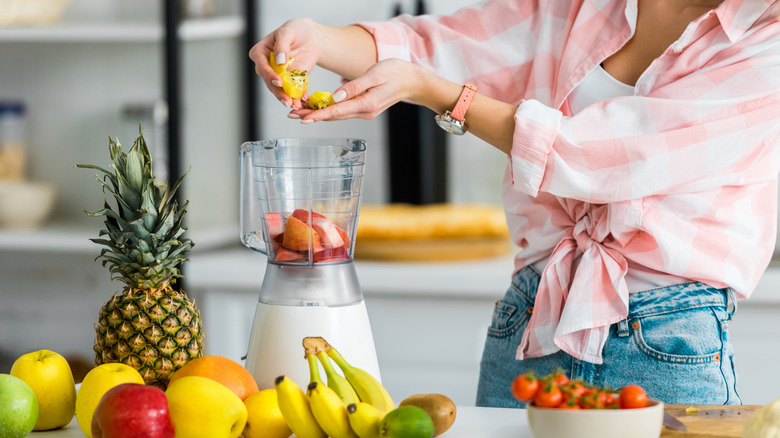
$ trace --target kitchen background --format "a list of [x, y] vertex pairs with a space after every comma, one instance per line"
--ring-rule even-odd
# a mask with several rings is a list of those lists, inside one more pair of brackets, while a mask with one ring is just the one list
[[[286, 117], [287, 111], [260, 84], [246, 82], [252, 67], [246, 55], [252, 32], [258, 38], [292, 17], [307, 16], [329, 25], [344, 25], [360, 20], [383, 20], [400, 12], [450, 13], [471, 0], [302, 0], [296, 1], [184, 0], [175, 50], [167, 46], [164, 2], [153, 0], [65, 0], [62, 19], [47, 26], [15, 26], [5, 22], [0, 8], [0, 102], [6, 102], [7, 111], [0, 110], [0, 124], [21, 115], [26, 180], [53, 185], [55, 194], [49, 219], [38, 228], [0, 227], [0, 372], [6, 372], [14, 358], [33, 349], [51, 348], [77, 360], [92, 361], [93, 323], [100, 305], [120, 287], [94, 259], [101, 249], [87, 239], [96, 237], [103, 221], [85, 216], [83, 210], [99, 210], [103, 197], [93, 171], [73, 168], [76, 163], [107, 164], [107, 137], [117, 137], [129, 148], [141, 120], [158, 164], [179, 164], [181, 172], [191, 168], [181, 194], [190, 201], [188, 229], [196, 246], [185, 269], [187, 290], [200, 304], [206, 330], [207, 353], [239, 359], [244, 356], [265, 259], [238, 245], [238, 146], [244, 141], [260, 138], [308, 136], [347, 136], [367, 139], [368, 149], [363, 204], [381, 204], [420, 194], [399, 193], [399, 174], [409, 179], [408, 165], [395, 164], [421, 156], [414, 143], [440, 160], [419, 171], [424, 186], [442, 190], [422, 194], [423, 200], [500, 204], [499, 189], [506, 157], [470, 136], [447, 137], [446, 152], [430, 146], [445, 141], [432, 127], [432, 112], [404, 107], [370, 121], [347, 121], [304, 126]], [[504, 294], [512, 267], [511, 254], [493, 259], [443, 263], [356, 262], [370, 316], [384, 382], [396, 398], [422, 392], [442, 392], [461, 405], [473, 405], [481, 348], [494, 301]], [[780, 361], [780, 271], [772, 268], [751, 300], [742, 303], [731, 328], [742, 378], [741, 395], [746, 403], [765, 404], [780, 395], [780, 385], [764, 378], [767, 369]], [[318, 68], [311, 74], [311, 90], [334, 90], [339, 84], [339, 77]], [[45, 198], [2, 204], [9, 196], [0, 190], [0, 211], [31, 210], [45, 204]], [[180, 99], [165, 107], [173, 83]], [[169, 136], [166, 123], [178, 124], [179, 129]], [[22, 102], [24, 114], [11, 106], [7, 102]], [[164, 148], [175, 134], [176, 150]], [[0, 136], [0, 152], [11, 141]], [[169, 62], [171, 53], [178, 53], [179, 64]], [[419, 130], [408, 127], [422, 116]], [[421, 133], [409, 140], [409, 131]], [[434, 173], [438, 181], [425, 180]]]

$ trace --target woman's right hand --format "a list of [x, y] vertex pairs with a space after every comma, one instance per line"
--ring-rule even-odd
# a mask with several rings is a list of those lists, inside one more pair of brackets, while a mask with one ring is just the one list
[[277, 65], [285, 64], [290, 58], [294, 58], [293, 68], [305, 70], [310, 74], [318, 60], [320, 53], [317, 43], [318, 39], [316, 23], [312, 20], [303, 18], [295, 18], [288, 21], [258, 42], [249, 52], [249, 57], [255, 64], [256, 73], [262, 78], [270, 92], [285, 105], [294, 108], [301, 108], [301, 99], [293, 99], [282, 90], [282, 78], [272, 68], [269, 61], [269, 54], [274, 51]]

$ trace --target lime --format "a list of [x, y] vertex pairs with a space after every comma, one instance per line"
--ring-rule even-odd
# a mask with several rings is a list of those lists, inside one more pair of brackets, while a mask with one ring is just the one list
[[388, 412], [381, 421], [380, 431], [381, 437], [396, 438], [428, 438], [432, 437], [435, 429], [432, 419], [426, 411], [416, 406], [402, 406]]

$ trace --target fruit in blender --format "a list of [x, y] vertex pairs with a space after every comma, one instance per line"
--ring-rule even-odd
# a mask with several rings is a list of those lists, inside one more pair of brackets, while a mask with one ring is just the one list
[[105, 229], [99, 233], [104, 237], [90, 240], [106, 247], [99, 253], [103, 266], [108, 265], [113, 278], [125, 283], [124, 289], [115, 295], [101, 308], [96, 326], [95, 361], [97, 365], [116, 362], [124, 363], [138, 369], [146, 382], [164, 389], [173, 373], [191, 360], [203, 354], [203, 330], [197, 305], [184, 292], [173, 287], [177, 279], [183, 277], [178, 266], [186, 260], [185, 255], [193, 246], [191, 240], [182, 236], [186, 229], [182, 224], [188, 202], [180, 207], [175, 195], [185, 175], [181, 175], [172, 187], [165, 183], [158, 183], [152, 169], [152, 158], [143, 136], [141, 131], [129, 152], [125, 154], [118, 141], [109, 139], [109, 150], [112, 163], [110, 171], [94, 165], [78, 165], [77, 167], [95, 169], [105, 174], [103, 178], [97, 177], [105, 192], [111, 193], [115, 205], [110, 204], [107, 196], [104, 209], [87, 214], [105, 217]]
[[75, 413], [76, 397], [74, 378], [67, 360], [61, 354], [48, 350], [41, 350], [25, 354], [18, 358], [12, 366], [10, 374], [23, 380], [32, 390], [38, 402], [38, 417], [34, 430], [49, 430], [63, 427], [70, 423]]
[[93, 438], [133, 438], [137, 437], [158, 438], [175, 438], [174, 426], [170, 414], [168, 400], [164, 392], [158, 388], [136, 383], [125, 383], [113, 387], [104, 394], [97, 406], [94, 413], [91, 427]]

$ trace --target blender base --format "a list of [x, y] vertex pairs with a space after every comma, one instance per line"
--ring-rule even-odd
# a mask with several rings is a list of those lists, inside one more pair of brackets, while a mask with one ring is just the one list
[[[308, 364], [304, 357], [303, 338], [309, 336], [317, 336], [322, 337], [345, 357], [351, 365], [363, 369], [381, 381], [378, 362], [365, 302], [362, 300], [354, 304], [341, 306], [297, 306], [275, 305], [258, 302], [251, 332], [247, 356], [246, 367], [254, 377], [260, 389], [273, 388], [276, 377], [284, 375], [291, 379], [305, 390], [310, 378]], [[321, 377], [326, 380], [324, 373], [321, 367]]]

